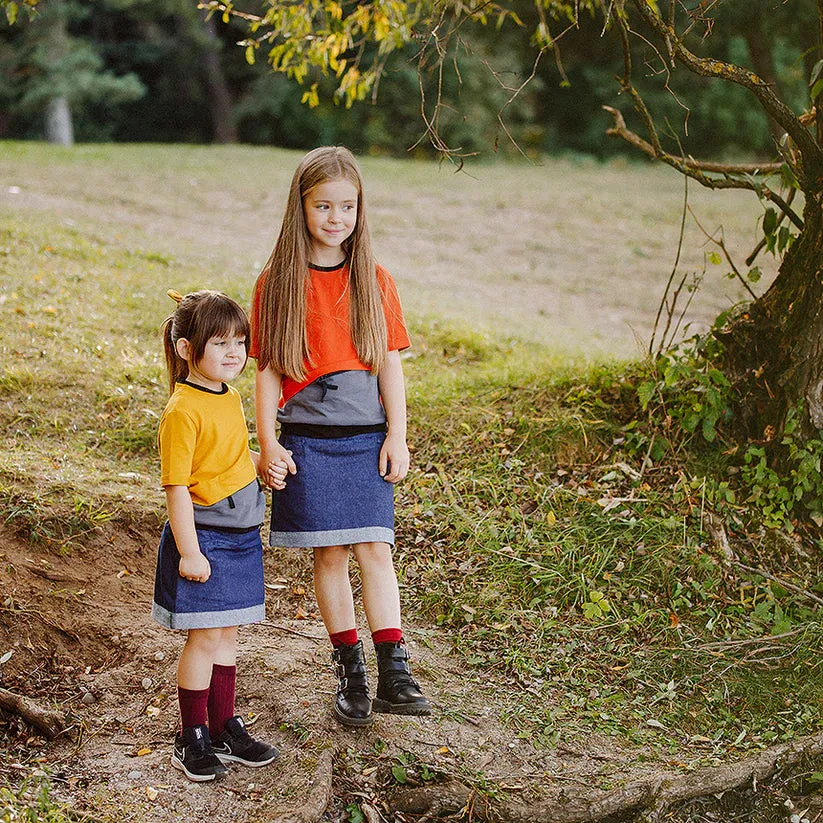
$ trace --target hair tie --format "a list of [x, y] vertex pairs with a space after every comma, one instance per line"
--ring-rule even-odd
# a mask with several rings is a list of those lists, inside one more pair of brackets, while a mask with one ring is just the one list
[[173, 289], [169, 289], [166, 294], [172, 299], [179, 305], [183, 301], [183, 297], [180, 293]]

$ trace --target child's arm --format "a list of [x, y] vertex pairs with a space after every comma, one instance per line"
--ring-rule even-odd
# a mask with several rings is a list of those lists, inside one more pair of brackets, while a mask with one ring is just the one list
[[404, 479], [409, 469], [410, 461], [409, 450], [406, 441], [407, 430], [405, 384], [399, 350], [392, 350], [387, 353], [386, 361], [378, 376], [378, 384], [386, 415], [388, 427], [387, 435], [380, 452], [379, 461], [379, 473], [388, 482], [396, 483]]
[[165, 487], [168, 518], [180, 556], [178, 569], [180, 576], [192, 581], [205, 582], [209, 579], [211, 572], [209, 561], [202, 553], [200, 549], [195, 528], [193, 504], [187, 486], [170, 485]]
[[277, 440], [275, 426], [281, 386], [281, 375], [269, 368], [257, 371], [255, 400], [257, 437], [260, 444], [260, 456], [258, 462], [258, 473], [265, 484], [274, 488], [284, 488], [284, 468], [293, 475], [298, 470], [290, 453]]

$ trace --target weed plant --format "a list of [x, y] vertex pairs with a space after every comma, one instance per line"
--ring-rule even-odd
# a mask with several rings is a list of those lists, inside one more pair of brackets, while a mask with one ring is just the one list
[[[410, 606], [441, 626], [478, 675], [490, 670], [507, 676], [513, 692], [508, 715], [523, 737], [546, 744], [596, 731], [664, 747], [687, 741], [712, 756], [731, 748], [759, 746], [815, 728], [819, 722], [821, 629], [815, 601], [802, 593], [815, 586], [820, 570], [819, 556], [800, 540], [755, 529], [742, 506], [729, 507], [729, 480], [719, 481], [726, 459], [687, 437], [670, 438], [660, 453], [649, 447], [656, 434], [644, 411], [642, 388], [653, 375], [652, 367], [637, 363], [570, 369], [517, 347], [478, 343], [477, 334], [427, 327], [425, 352], [410, 363], [416, 473], [401, 495], [401, 568]], [[788, 586], [732, 563], [712, 538], [709, 526], [717, 508], [731, 516], [732, 537], [741, 562], [787, 582]], [[450, 380], [430, 379], [446, 370]]]

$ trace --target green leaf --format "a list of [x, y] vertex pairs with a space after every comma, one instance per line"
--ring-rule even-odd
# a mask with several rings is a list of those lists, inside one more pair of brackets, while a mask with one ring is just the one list
[[762, 273], [759, 267], [752, 267], [749, 271], [747, 275], [747, 279], [752, 283], [757, 283], [761, 279]]
[[248, 45], [245, 50], [245, 56], [246, 62], [250, 65], [254, 65], [255, 61], [255, 49], [253, 45]]
[[773, 234], [777, 225], [778, 218], [777, 211], [770, 207], [765, 210], [763, 221], [763, 228], [764, 234], [768, 236]]
[[823, 79], [818, 79], [812, 86], [810, 92], [810, 97], [812, 101], [816, 100], [823, 90]]
[[365, 818], [358, 804], [352, 803], [345, 807], [345, 810], [348, 815], [348, 823], [364, 823]]
[[392, 766], [392, 774], [397, 783], [404, 784], [408, 781], [408, 777], [407, 772], [405, 768], [399, 765]]
[[821, 77], [821, 73], [823, 70], [823, 59], [817, 62], [813, 68], [810, 75], [809, 84], [810, 87], [814, 85]]
[[711, 252], [708, 256], [709, 262], [714, 265], [719, 265], [722, 261], [721, 255], [716, 252]]
[[656, 383], [653, 381], [647, 381], [639, 386], [637, 390], [638, 399], [641, 401], [641, 406], [645, 411], [656, 389]]
[[14, 25], [17, 19], [18, 13], [18, 8], [16, 2], [11, 2], [6, 5], [6, 13], [7, 19], [10, 25]]

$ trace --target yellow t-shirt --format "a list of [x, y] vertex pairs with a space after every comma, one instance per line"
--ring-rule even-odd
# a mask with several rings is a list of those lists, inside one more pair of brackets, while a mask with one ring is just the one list
[[248, 433], [240, 395], [235, 389], [225, 384], [221, 393], [179, 381], [166, 406], [159, 424], [158, 442], [161, 460], [161, 484], [187, 486], [195, 504], [210, 506], [245, 487], [255, 479], [256, 471], [249, 452]]

